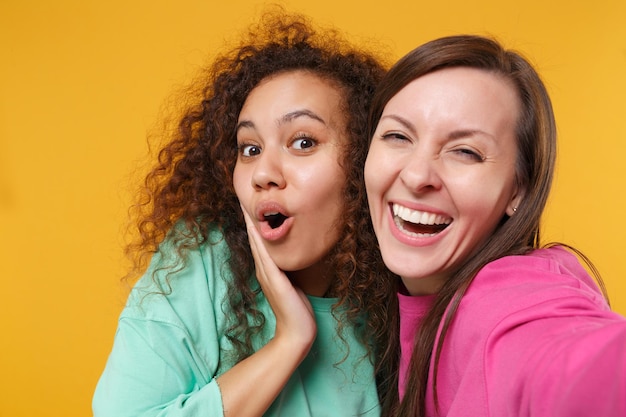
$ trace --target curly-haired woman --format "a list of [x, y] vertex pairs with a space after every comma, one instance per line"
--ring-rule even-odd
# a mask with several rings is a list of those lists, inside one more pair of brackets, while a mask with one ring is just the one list
[[113, 349], [95, 392], [93, 407], [95, 416], [332, 416], [378, 416], [380, 412], [375, 378], [376, 346], [382, 345], [388, 300], [391, 277], [382, 264], [368, 216], [362, 170], [368, 147], [367, 120], [370, 98], [385, 69], [374, 56], [350, 46], [334, 31], [315, 32], [304, 17], [270, 13], [251, 29], [238, 48], [216, 59], [197, 87], [201, 97], [185, 111], [171, 137], [159, 154], [158, 163], [147, 177], [137, 220], [140, 241], [130, 247], [135, 256], [135, 270], [143, 273], [121, 315]]

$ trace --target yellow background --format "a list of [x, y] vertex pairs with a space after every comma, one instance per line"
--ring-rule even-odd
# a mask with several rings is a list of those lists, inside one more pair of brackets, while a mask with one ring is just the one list
[[[4, 0], [0, 4], [0, 333], [0, 417], [89, 416], [92, 393], [109, 351], [125, 293], [118, 281], [124, 270], [121, 229], [130, 200], [129, 187], [132, 171], [146, 151], [146, 133], [154, 126], [160, 106], [176, 86], [186, 82], [210, 52], [247, 25], [263, 4], [255, 1], [69, 0], [32, 1]], [[295, 0], [285, 2], [289, 9], [312, 15], [318, 23], [335, 25], [357, 38], [372, 38], [388, 46], [391, 58], [396, 58], [421, 43], [439, 36], [465, 32], [495, 35], [508, 46], [524, 51], [542, 73], [553, 98], [560, 134], [560, 154], [555, 188], [550, 202], [544, 237], [569, 242], [586, 252], [602, 272], [616, 311], [626, 315], [625, 213], [626, 137], [626, 4], [623, 0], [569, 1], [444, 0], [440, 1]]]

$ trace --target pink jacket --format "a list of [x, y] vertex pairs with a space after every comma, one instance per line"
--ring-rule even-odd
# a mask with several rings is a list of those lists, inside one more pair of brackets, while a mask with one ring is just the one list
[[[626, 319], [610, 310], [593, 280], [572, 254], [560, 247], [534, 251], [530, 255], [506, 257], [490, 263], [479, 272], [463, 299], [446, 336], [438, 369], [439, 416], [511, 416], [555, 417], [562, 416], [626, 416]], [[404, 393], [405, 374], [413, 345], [413, 339], [421, 318], [432, 302], [433, 297], [412, 297], [399, 294], [401, 321], [401, 362], [399, 388], [401, 397], [411, 393]], [[427, 395], [427, 412], [429, 416], [436, 416], [431, 383]], [[430, 382], [434, 368], [431, 362]]]

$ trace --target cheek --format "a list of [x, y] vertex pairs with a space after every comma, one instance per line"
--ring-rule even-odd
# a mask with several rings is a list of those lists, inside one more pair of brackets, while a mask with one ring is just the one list
[[249, 187], [250, 180], [244, 169], [242, 169], [240, 165], [236, 164], [233, 173], [233, 186], [237, 197], [241, 200], [245, 194], [245, 190]]
[[378, 212], [376, 202], [380, 200], [377, 184], [376, 186], [375, 176], [371, 175], [367, 175], [368, 171], [366, 171], [365, 180], [365, 186], [369, 212], [372, 217]]
[[364, 170], [364, 180], [367, 194], [369, 199], [373, 194], [376, 188], [376, 182], [377, 176], [375, 173], [375, 162], [370, 152], [367, 159], [365, 163]]
[[491, 234], [499, 222], [505, 214], [506, 207], [509, 197], [509, 190], [501, 184], [489, 183], [483, 180], [484, 186], [479, 188], [481, 192], [476, 192], [476, 188], [469, 185], [465, 184], [463, 189], [462, 200], [456, 201], [463, 206], [456, 206], [462, 209], [466, 218], [472, 219], [470, 227], [479, 231], [480, 234]]
[[[325, 178], [325, 185], [319, 188], [317, 193], [313, 188], [306, 192], [312, 207], [318, 206], [320, 215], [319, 219], [324, 223], [328, 223], [335, 224], [342, 214], [346, 199], [344, 193], [344, 188], [345, 174], [339, 169], [330, 172]], [[325, 215], [321, 216], [322, 212]]]
[[339, 171], [330, 175], [335, 175], [334, 180], [330, 182], [330, 176], [325, 192], [323, 192], [320, 198], [326, 201], [326, 205], [328, 209], [334, 212], [340, 212], [342, 209], [346, 199], [344, 195], [344, 180], [345, 178], [343, 172]]
[[386, 188], [390, 187], [398, 174], [394, 168], [400, 165], [400, 161], [382, 157], [383, 155], [377, 152], [370, 152], [366, 161], [364, 171], [364, 176], [365, 184], [368, 200], [370, 203], [370, 207], [373, 208], [371, 203], [381, 199], [384, 193]]

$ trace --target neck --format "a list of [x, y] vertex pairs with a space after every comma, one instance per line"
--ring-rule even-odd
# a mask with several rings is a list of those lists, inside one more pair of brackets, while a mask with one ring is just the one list
[[414, 296], [431, 295], [438, 293], [441, 288], [444, 281], [444, 278], [436, 276], [431, 277], [411, 278], [406, 278], [402, 277], [401, 279], [404, 286], [408, 295]]
[[301, 289], [305, 294], [318, 297], [324, 297], [328, 292], [331, 286], [331, 284], [336, 278], [335, 271], [331, 270], [330, 264], [323, 260], [303, 270], [286, 272], [287, 275], [294, 286]]

